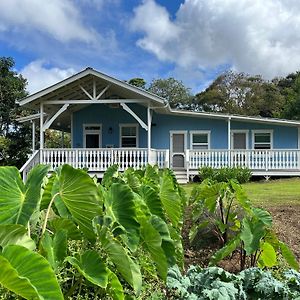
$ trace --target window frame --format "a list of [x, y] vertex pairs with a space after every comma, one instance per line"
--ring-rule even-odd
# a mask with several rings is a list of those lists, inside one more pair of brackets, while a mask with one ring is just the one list
[[[86, 148], [86, 135], [88, 134], [95, 135], [99, 135], [99, 148], [103, 147], [102, 146], [102, 124], [98, 123], [86, 123], [84, 124], [83, 125], [83, 148]], [[100, 127], [100, 129], [98, 130], [90, 130], [85, 128], [89, 126], [96, 127]], [[98, 149], [97, 147], [96, 149]]]
[[[255, 150], [269, 150], [273, 149], [273, 129], [260, 129], [258, 130], [252, 130], [252, 149]], [[255, 134], [257, 133], [266, 133], [270, 134], [270, 148], [268, 149], [255, 149], [255, 145], [258, 143], [255, 143]], [[264, 144], [266, 144], [265, 142]]]
[[[209, 130], [193, 130], [191, 131], [190, 132], [190, 150], [210, 150], [211, 148], [211, 131]], [[206, 134], [207, 136], [207, 143], [193, 143], [193, 135], [197, 135], [198, 134], [202, 134], [202, 135]], [[193, 146], [194, 144], [201, 145], [207, 144], [207, 149], [193, 149]]]
[[[136, 123], [123, 123], [119, 124], [119, 147], [122, 148], [130, 148], [128, 149], [135, 148], [139, 148], [139, 125]], [[122, 136], [122, 128], [126, 128], [127, 127], [135, 127], [136, 129], [136, 147], [123, 147], [122, 144], [122, 138], [125, 136]], [[134, 136], [129, 136], [132, 137]]]

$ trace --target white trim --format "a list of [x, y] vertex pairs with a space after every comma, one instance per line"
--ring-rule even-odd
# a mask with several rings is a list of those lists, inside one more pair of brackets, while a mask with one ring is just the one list
[[[40, 113], [35, 113], [37, 114], [34, 114], [23, 117], [16, 118], [16, 121], [20, 122], [21, 123], [22, 123], [35, 120], [40, 119]], [[44, 117], [45, 116], [48, 114], [44, 113]]]
[[44, 119], [44, 109], [42, 101], [40, 104], [40, 149], [43, 149], [44, 147], [44, 133], [43, 129]]
[[80, 88], [88, 97], [89, 98], [92, 100], [94, 100], [94, 98], [87, 92], [85, 88], [80, 85], [79, 86]]
[[72, 76], [53, 85], [40, 91], [29, 96], [21, 100], [19, 103], [22, 106], [48, 94], [60, 88], [84, 77], [88, 75], [93, 75], [98, 78], [102, 79], [110, 83], [121, 87], [141, 95], [149, 100], [150, 99], [164, 105], [164, 99], [147, 91], [122, 81], [102, 73], [91, 68], [86, 68], [86, 69]]
[[231, 118], [229, 117], [227, 121], [227, 145], [228, 143], [227, 147], [229, 151], [231, 148]]
[[121, 103], [121, 107], [126, 111], [133, 117], [136, 119], [143, 129], [144, 128], [147, 132], [148, 130], [148, 126], [133, 112], [131, 108], [128, 107], [125, 103]]
[[255, 129], [257, 130], [252, 130], [252, 149], [254, 149], [255, 142], [254, 139], [255, 133], [270, 133], [270, 149], [273, 149], [273, 129]]
[[110, 85], [108, 85], [97, 95], [96, 100], [100, 100], [98, 99], [109, 89]]
[[[188, 131], [186, 130], [170, 130], [169, 133], [170, 139], [170, 143], [169, 147], [170, 151], [170, 165], [172, 169], [173, 167], [173, 154], [182, 154], [184, 159], [184, 169], [186, 166], [186, 156], [185, 158], [187, 147], [187, 137]], [[184, 134], [184, 151], [183, 153], [179, 152], [173, 152], [173, 144], [172, 140], [173, 138], [173, 134]]]
[[[120, 123], [119, 126], [119, 147], [122, 148], [139, 148], [139, 125], [136, 123]], [[136, 147], [122, 147], [122, 128], [125, 127], [136, 127]]]
[[246, 149], [249, 149], [249, 130], [239, 129], [235, 129], [231, 130], [231, 149], [233, 149], [234, 151], [233, 144], [233, 134], [236, 133], [245, 133], [246, 135]]
[[[83, 124], [83, 147], [86, 148], [86, 135], [88, 134], [99, 135], [99, 147], [97, 148], [102, 148], [102, 124], [98, 123], [87, 123]], [[97, 126], [101, 128], [98, 130], [88, 130], [84, 129], [88, 126]]]
[[191, 130], [190, 132], [189, 130], [190, 136], [190, 148], [192, 151], [193, 147], [193, 135], [196, 134], [207, 134], [207, 138], [208, 142], [207, 143], [208, 147], [207, 149], [208, 151], [211, 147], [211, 130]]
[[150, 101], [143, 99], [101, 99], [97, 100], [83, 99], [69, 99], [67, 100], [51, 100], [43, 101], [44, 104], [69, 104], [104, 104], [123, 103], [147, 103]]
[[50, 127], [51, 125], [59, 115], [60, 115], [68, 108], [69, 104], [64, 104], [55, 114], [51, 116], [51, 117], [43, 126], [43, 131], [44, 131]]

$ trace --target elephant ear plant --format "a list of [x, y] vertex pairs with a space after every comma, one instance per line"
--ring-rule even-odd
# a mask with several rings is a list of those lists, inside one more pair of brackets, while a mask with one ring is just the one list
[[83, 170], [75, 169], [66, 164], [48, 177], [49, 170], [47, 166], [38, 165], [30, 173], [27, 180], [24, 184], [18, 171], [15, 167], [0, 167], [0, 283], [4, 288], [26, 299], [65, 299], [86, 290], [95, 299], [107, 296], [113, 299], [125, 299], [126, 294], [138, 296], [141, 292], [143, 283], [140, 253], [155, 263], [157, 274], [162, 280], [166, 280], [168, 268], [176, 264], [182, 265], [183, 258], [180, 233], [182, 222], [183, 201], [181, 191], [169, 171], [160, 171], [156, 168], [149, 166], [144, 170], [127, 170], [124, 175], [117, 172], [117, 166], [112, 166], [105, 175], [101, 185]]

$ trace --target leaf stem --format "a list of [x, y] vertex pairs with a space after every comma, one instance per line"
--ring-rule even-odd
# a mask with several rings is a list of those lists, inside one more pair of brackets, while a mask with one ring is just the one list
[[43, 236], [46, 230], [47, 223], [49, 216], [51, 207], [57, 195], [58, 197], [59, 193], [58, 191], [52, 198], [48, 206], [45, 217], [44, 223], [42, 228], [41, 237]]

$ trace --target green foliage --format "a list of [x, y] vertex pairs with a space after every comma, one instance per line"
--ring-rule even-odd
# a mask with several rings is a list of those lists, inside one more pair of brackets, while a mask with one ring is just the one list
[[192, 191], [191, 197], [192, 211], [192, 215], [194, 223], [190, 233], [190, 237], [192, 241], [203, 228], [208, 228], [217, 235], [223, 247], [215, 253], [211, 259], [210, 264], [214, 265], [237, 250], [240, 257], [240, 269], [257, 266], [262, 267], [272, 267], [278, 264], [277, 257], [279, 253], [292, 268], [299, 269], [298, 263], [290, 249], [283, 242], [279, 241], [272, 229], [272, 217], [266, 210], [253, 207], [250, 201], [247, 197], [241, 186], [233, 181], [225, 182], [213, 182], [206, 180]]
[[17, 101], [25, 97], [27, 93], [25, 89], [27, 84], [26, 80], [13, 69], [15, 64], [13, 59], [9, 57], [0, 57], [0, 152], [4, 158], [0, 160], [0, 165], [14, 165], [18, 167], [22, 166], [28, 158], [28, 154], [30, 153], [30, 144], [31, 132], [29, 126], [26, 124], [19, 124], [15, 118], [21, 114], [26, 114], [29, 112], [23, 111], [22, 113], [16, 101]]
[[197, 299], [211, 299], [220, 300], [227, 299], [238, 300], [269, 299], [299, 299], [300, 295], [300, 273], [293, 270], [289, 270], [284, 273], [282, 281], [275, 279], [270, 272], [255, 268], [245, 270], [236, 275], [227, 272], [220, 268], [214, 267], [206, 268], [202, 269], [198, 267], [191, 266], [187, 272], [186, 275], [182, 276], [177, 266], [169, 270], [167, 281], [167, 285], [174, 299], [190, 300]]
[[[168, 268], [176, 264], [182, 265], [183, 257], [180, 232], [181, 232], [183, 203], [181, 189], [169, 171], [159, 171], [157, 167], [147, 166], [145, 170], [128, 170], [121, 175], [113, 165], [104, 176], [102, 184], [100, 185], [83, 170], [77, 170], [68, 165], [63, 166], [46, 179], [48, 167], [40, 165], [31, 170], [25, 185], [22, 181], [17, 169], [12, 167], [0, 167], [0, 184], [4, 191], [0, 196], [1, 211], [0, 224], [0, 270], [0, 283], [9, 290], [27, 299], [50, 299], [61, 299], [62, 295], [67, 298], [78, 294], [77, 298], [103, 299], [108, 296], [114, 299], [124, 299], [128, 296], [137, 296], [142, 295], [143, 274], [144, 262], [141, 269], [141, 262], [146, 261], [137, 254], [142, 252], [149, 264], [156, 264], [151, 268], [153, 280], [166, 279]], [[13, 263], [12, 257], [5, 255], [14, 249], [16, 260], [26, 252], [26, 262], [19, 271], [19, 265]], [[12, 275], [12, 284], [4, 278], [4, 271]], [[51, 290], [48, 298], [44, 296], [42, 288], [45, 282], [45, 291]], [[40, 282], [35, 283], [35, 278], [41, 278]], [[34, 276], [30, 275], [34, 269]]]
[[245, 183], [250, 181], [252, 174], [250, 169], [242, 167], [225, 167], [218, 169], [217, 169], [210, 167], [202, 167], [199, 171], [199, 175], [202, 180], [209, 179], [218, 182], [227, 182], [230, 180], [234, 180], [241, 184]]

